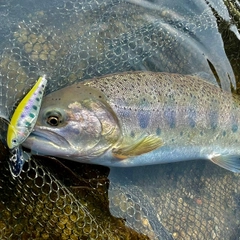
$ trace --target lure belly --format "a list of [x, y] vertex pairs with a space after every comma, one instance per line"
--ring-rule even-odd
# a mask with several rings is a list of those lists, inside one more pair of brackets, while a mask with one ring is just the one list
[[44, 92], [47, 82], [45, 75], [43, 77], [39, 77], [38, 81], [36, 83], [33, 87], [22, 100], [19, 104], [14, 112], [9, 125], [7, 135], [7, 144], [10, 150], [11, 155], [9, 165], [10, 163], [10, 170], [13, 176], [16, 177], [21, 173], [24, 163], [28, 158], [26, 153], [22, 149], [21, 145], [31, 133], [38, 117]]

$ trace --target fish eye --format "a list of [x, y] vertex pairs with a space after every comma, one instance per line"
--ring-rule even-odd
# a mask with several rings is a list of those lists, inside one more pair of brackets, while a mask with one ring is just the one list
[[58, 126], [61, 121], [60, 120], [58, 116], [49, 116], [47, 119], [47, 123], [52, 126]]
[[51, 111], [47, 111], [44, 115], [44, 120], [46, 124], [51, 126], [56, 127], [60, 125], [58, 124], [62, 124], [64, 119], [64, 114], [62, 114], [62, 112], [55, 110], [49, 110]]

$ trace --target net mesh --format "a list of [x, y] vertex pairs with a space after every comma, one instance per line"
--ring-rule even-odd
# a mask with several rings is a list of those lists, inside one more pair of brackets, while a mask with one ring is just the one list
[[[157, 0], [153, 1], [137, 1], [109, 0], [105, 1], [87, 0], [34, 1], [1, 0], [0, 8], [0, 117], [9, 119], [16, 105], [42, 74], [46, 74], [49, 81], [47, 93], [80, 80], [110, 73], [133, 70], [144, 70], [176, 72], [186, 74], [196, 74], [215, 82], [225, 89], [229, 89], [238, 78], [239, 61], [239, 1], [194, 1], [182, 0], [180, 6], [178, 1]], [[11, 176], [8, 166], [8, 154], [2, 145], [0, 163], [0, 239], [171, 239], [168, 232], [172, 233], [173, 239], [238, 239], [240, 235], [240, 217], [239, 213], [240, 201], [239, 176], [207, 163], [200, 162], [186, 163], [129, 169], [111, 169], [109, 178], [106, 168], [66, 162], [62, 163], [53, 159], [33, 158], [25, 165], [21, 176], [15, 179]], [[7, 126], [3, 120], [1, 124], [1, 139], [5, 143]]]

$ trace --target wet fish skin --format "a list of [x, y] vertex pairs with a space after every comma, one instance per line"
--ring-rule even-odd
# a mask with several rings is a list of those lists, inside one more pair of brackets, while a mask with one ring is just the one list
[[44, 98], [41, 110], [34, 131], [24, 143], [25, 147], [31, 148], [36, 154], [51, 155], [82, 162], [93, 163], [110, 166], [136, 166], [199, 159], [208, 159], [225, 168], [235, 172], [240, 172], [239, 128], [240, 110], [239, 112], [240, 101], [238, 96], [222, 90], [218, 87], [195, 76], [166, 73], [140, 72], [130, 72], [126, 73], [115, 74], [89, 80], [66, 87], [50, 94]]

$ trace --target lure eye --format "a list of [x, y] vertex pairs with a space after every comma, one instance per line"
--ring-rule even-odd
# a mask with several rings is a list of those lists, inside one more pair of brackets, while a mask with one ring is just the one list
[[58, 116], [49, 116], [47, 119], [47, 123], [51, 126], [58, 126], [61, 121], [60, 120]]

